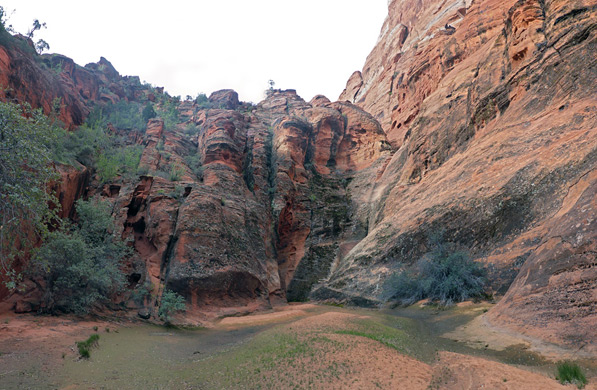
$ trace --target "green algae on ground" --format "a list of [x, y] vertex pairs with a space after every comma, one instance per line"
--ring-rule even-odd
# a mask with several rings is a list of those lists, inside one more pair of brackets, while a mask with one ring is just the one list
[[[53, 381], [63, 386], [78, 389], [116, 388], [125, 390], [142, 388], [165, 389], [310, 388], [340, 381], [354, 374], [354, 368], [340, 359], [334, 359], [337, 353], [343, 353], [347, 345], [354, 345], [362, 337], [378, 342], [379, 348], [389, 347], [426, 363], [434, 363], [438, 349], [482, 357], [553, 373], [553, 368], [536, 354], [515, 346], [502, 352], [474, 349], [442, 337], [443, 333], [467, 322], [483, 312], [458, 309], [442, 311], [414, 308], [401, 309], [390, 313], [364, 309], [347, 309], [323, 306], [307, 310], [305, 315], [265, 325], [229, 327], [217, 330], [185, 330], [143, 325], [121, 328], [119, 333], [112, 332], [102, 335], [102, 343], [89, 360], [66, 359], [63, 369]], [[304, 329], [293, 324], [297, 321], [310, 321], [308, 317], [332, 312], [339, 313], [345, 317], [340, 323]]]

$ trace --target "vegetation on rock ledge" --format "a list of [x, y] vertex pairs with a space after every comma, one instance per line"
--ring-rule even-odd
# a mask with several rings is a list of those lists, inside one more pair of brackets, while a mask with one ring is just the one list
[[33, 276], [41, 278], [44, 283], [38, 283], [40, 289], [44, 292], [43, 310], [48, 313], [69, 312], [80, 314], [88, 313], [95, 304], [107, 301], [114, 294], [121, 291], [125, 285], [124, 275], [120, 268], [120, 264], [130, 250], [126, 245], [112, 234], [114, 227], [107, 203], [98, 201], [78, 201], [76, 207], [79, 220], [75, 225], [65, 224], [62, 228], [50, 233], [34, 259]]
[[442, 243], [436, 238], [432, 238], [435, 249], [428, 255], [422, 258], [416, 265], [413, 271], [404, 269], [391, 276], [385, 283], [383, 297], [387, 301], [396, 301], [406, 305], [414, 303], [419, 300], [427, 298], [444, 306], [469, 299], [483, 296], [486, 271], [482, 266], [471, 259], [466, 252], [452, 250], [451, 245]]
[[[53, 121], [43, 115], [40, 110], [34, 110], [27, 104], [0, 103], [0, 273], [8, 280], [7, 286], [14, 289], [19, 278], [13, 264], [14, 260], [23, 256], [31, 250], [35, 242], [47, 232], [48, 222], [56, 217], [56, 208], [51, 209], [47, 206], [51, 203], [57, 204], [55, 197], [46, 190], [57, 175], [51, 164], [53, 159], [53, 146], [58, 138], [60, 130]], [[28, 221], [27, 225], [23, 227], [23, 221]]]

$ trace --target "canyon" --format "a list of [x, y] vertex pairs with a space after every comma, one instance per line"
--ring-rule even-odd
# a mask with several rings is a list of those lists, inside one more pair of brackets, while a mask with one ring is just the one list
[[[150, 119], [144, 132], [115, 127], [110, 130], [143, 149], [140, 164], [149, 172], [102, 183], [90, 167], [57, 166], [62, 178], [56, 187], [63, 217], [74, 217], [75, 199], [99, 196], [110, 202], [120, 237], [135, 249], [125, 266], [130, 292], [147, 284], [155, 294], [141, 306], [132, 302], [126, 294], [115, 299], [113, 309], [131, 315], [151, 316], [165, 288], [184, 296], [189, 307], [181, 322], [198, 325], [223, 317], [267, 310], [294, 301], [324, 301], [368, 307], [380, 307], [383, 282], [396, 271], [410, 266], [430, 251], [430, 237], [441, 231], [443, 239], [465, 250], [488, 269], [489, 291], [500, 300], [482, 317], [492, 327], [595, 357], [597, 348], [597, 118], [597, 2], [589, 0], [408, 0], [392, 0], [378, 42], [361, 70], [352, 75], [337, 103], [318, 95], [307, 103], [292, 90], [266, 90], [266, 99], [255, 105], [241, 102], [233, 89], [211, 93], [207, 105], [194, 100], [176, 101], [177, 123], [171, 124], [159, 117]], [[0, 99], [27, 103], [56, 115], [72, 132], [82, 125], [95, 106], [123, 101], [159, 105], [172, 100], [163, 89], [141, 84], [138, 77], [122, 76], [106, 59], [81, 67], [65, 56], [32, 54], [24, 37], [15, 37], [0, 46]], [[30, 284], [24, 292], [13, 294], [1, 289], [1, 310], [31, 311], [39, 306], [39, 292]], [[150, 173], [179, 171], [178, 181]], [[199, 161], [200, 169], [191, 166], [189, 156]]]

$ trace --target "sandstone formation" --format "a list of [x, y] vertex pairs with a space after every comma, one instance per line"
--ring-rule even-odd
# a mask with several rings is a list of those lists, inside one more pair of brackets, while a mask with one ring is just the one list
[[595, 221], [597, 211], [595, 184], [597, 161], [597, 57], [597, 3], [593, 1], [532, 0], [508, 1], [394, 1], [389, 2], [389, 13], [376, 46], [367, 59], [363, 71], [352, 75], [340, 99], [356, 103], [378, 119], [396, 151], [373, 192], [368, 235], [334, 268], [329, 280], [317, 293], [322, 297], [376, 297], [384, 277], [403, 265], [410, 265], [428, 250], [428, 236], [442, 230], [446, 241], [455, 242], [489, 267], [494, 291], [507, 294], [488, 316], [492, 323], [552, 342], [595, 352], [597, 338], [593, 330], [597, 315], [597, 283]]
[[[307, 299], [312, 286], [327, 275], [333, 261], [343, 256], [349, 247], [365, 236], [365, 212], [360, 210], [371, 188], [366, 177], [377, 172], [390, 155], [390, 147], [380, 126], [370, 115], [349, 103], [326, 103], [314, 108], [291, 91], [274, 91], [251, 112], [228, 109], [202, 109], [195, 103], [182, 104], [189, 122], [199, 127], [198, 136], [184, 136], [179, 127], [166, 129], [161, 119], [150, 119], [145, 135], [139, 141], [145, 147], [140, 164], [149, 167], [150, 175], [140, 177], [137, 183], [119, 180], [103, 187], [102, 195], [112, 201], [119, 226], [123, 226], [122, 237], [133, 242], [136, 257], [131, 262], [129, 277], [132, 288], [150, 281], [158, 298], [166, 288], [186, 296], [189, 306], [188, 321], [207, 319], [214, 315], [245, 313], [285, 302], [287, 297], [302, 300]], [[150, 172], [169, 172], [176, 166], [183, 171], [180, 181], [171, 181]], [[193, 171], [188, 163], [190, 155], [200, 160], [200, 168]], [[359, 183], [350, 193], [346, 190], [352, 180]], [[211, 96], [230, 96], [225, 90]]]
[[[142, 304], [120, 296], [121, 305], [146, 317], [154, 313], [166, 288], [182, 294], [189, 304], [188, 322], [264, 309], [292, 300], [333, 300], [368, 306], [378, 306], [387, 276], [413, 264], [430, 250], [430, 237], [440, 232], [445, 240], [468, 252], [490, 269], [488, 291], [504, 298], [485, 316], [494, 325], [592, 354], [597, 351], [594, 325], [597, 318], [596, 205], [597, 175], [597, 2], [593, 0], [488, 0], [416, 1], [393, 0], [378, 42], [362, 70], [352, 74], [338, 103], [317, 95], [308, 104], [292, 90], [271, 90], [259, 105], [241, 103], [233, 90], [216, 91], [204, 102], [174, 100], [160, 89], [142, 85], [136, 77], [121, 77], [107, 60], [81, 67], [62, 55], [34, 55], [24, 39], [3, 40], [0, 46], [0, 99], [26, 102], [54, 114], [75, 131], [93, 108], [122, 101], [175, 107], [179, 122], [166, 118], [151, 118], [144, 133], [112, 126], [109, 130], [143, 149], [140, 165], [145, 173], [100, 184], [91, 167], [60, 168], [63, 180], [57, 189], [65, 217], [73, 217], [72, 206], [78, 197], [100, 196], [111, 201], [120, 234], [135, 250], [125, 266], [131, 293], [147, 287], [155, 293]], [[18, 310], [29, 310], [28, 302], [20, 302]]]
[[0, 98], [4, 101], [27, 102], [35, 108], [41, 108], [46, 115], [56, 114], [61, 121], [72, 130], [83, 123], [95, 102], [108, 102], [115, 103], [120, 100], [141, 100], [148, 94], [146, 86], [142, 86], [138, 77], [121, 77], [109, 61], [102, 57], [98, 63], [89, 64], [84, 67], [78, 65], [70, 58], [56, 54], [37, 55], [30, 40], [20, 35], [13, 37], [2, 29], [0, 37]]

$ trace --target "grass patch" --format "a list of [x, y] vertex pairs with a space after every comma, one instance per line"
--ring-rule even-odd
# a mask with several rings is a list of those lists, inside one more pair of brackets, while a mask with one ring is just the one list
[[408, 328], [408, 324], [399, 324], [395, 327], [383, 324], [379, 322], [371, 320], [360, 320], [355, 322], [356, 328], [350, 329], [337, 330], [333, 333], [363, 337], [373, 340], [402, 353], [419, 358], [416, 354], [416, 343], [411, 333], [403, 328]]
[[90, 349], [98, 346], [99, 338], [100, 338], [99, 334], [92, 334], [87, 340], [83, 341], [76, 342], [77, 347], [81, 358], [86, 358], [87, 360], [90, 356]]
[[556, 379], [562, 384], [575, 384], [580, 390], [587, 384], [587, 380], [581, 368], [575, 363], [564, 361], [557, 364], [557, 370]]

